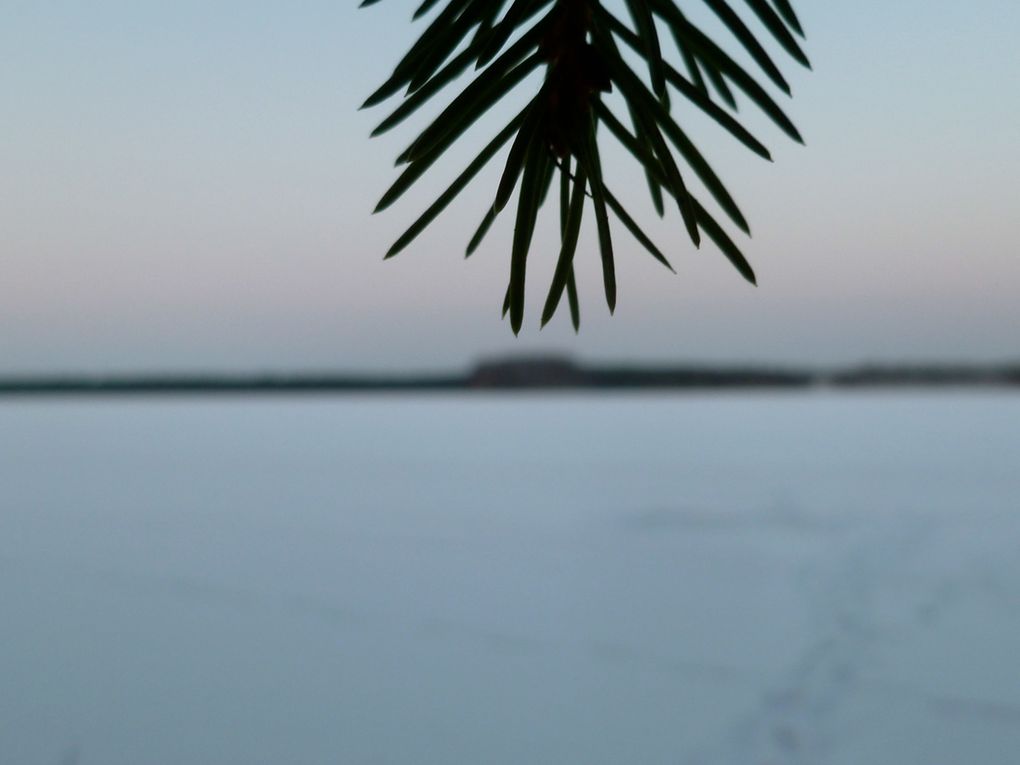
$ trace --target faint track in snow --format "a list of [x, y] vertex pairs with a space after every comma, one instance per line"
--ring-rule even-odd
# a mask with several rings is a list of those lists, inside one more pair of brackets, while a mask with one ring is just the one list
[[869, 648], [887, 631], [872, 610], [883, 584], [893, 580], [920, 548], [928, 534], [930, 522], [914, 513], [902, 517], [879, 520], [879, 527], [861, 528], [861, 524], [875, 523], [875, 517], [864, 519], [838, 533], [848, 535], [844, 542], [834, 533], [832, 557], [822, 564], [815, 561], [805, 564], [798, 574], [815, 637], [809, 641], [799, 657], [768, 686], [755, 705], [729, 728], [725, 739], [694, 760], [699, 763], [732, 763], [736, 765], [821, 765], [838, 744], [832, 725], [839, 711], [854, 693], [861, 690], [859, 676], [867, 661]]

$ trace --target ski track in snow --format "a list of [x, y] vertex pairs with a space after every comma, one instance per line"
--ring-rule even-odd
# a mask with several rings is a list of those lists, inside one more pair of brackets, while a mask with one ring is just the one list
[[[993, 601], [992, 607], [1009, 614], [1020, 627], [1020, 591], [1010, 582], [1008, 561], [976, 557], [966, 562], [976, 569], [969, 578], [940, 570], [936, 551], [929, 550], [935, 537], [953, 533], [954, 529], [940, 527], [940, 518], [907, 513], [894, 516], [859, 518], [851, 528], [831, 529], [829, 556], [814, 558], [801, 566], [796, 578], [814, 625], [804, 649], [760, 694], [757, 702], [729, 726], [719, 740], [699, 751], [692, 764], [729, 763], [736, 765], [823, 765], [857, 750], [857, 740], [870, 732], [855, 730], [849, 707], [854, 700], [867, 705], [880, 700], [924, 710], [934, 725], [979, 724], [1020, 733], [1020, 703], [936, 693], [908, 681], [874, 676], [875, 654], [886, 640], [917, 639], [917, 632], [935, 629], [941, 614], [954, 605], [983, 598]], [[893, 587], [905, 585], [906, 591], [893, 594], [901, 600], [899, 616], [892, 618], [879, 601]], [[1013, 762], [1011, 753], [1003, 750], [1001, 762]], [[920, 560], [921, 576], [911, 569]], [[891, 752], [889, 762], [898, 761]]]

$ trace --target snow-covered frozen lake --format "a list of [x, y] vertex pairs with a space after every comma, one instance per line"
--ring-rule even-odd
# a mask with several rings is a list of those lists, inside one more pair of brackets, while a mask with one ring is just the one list
[[119, 765], [657, 763], [748, 765], [1016, 765], [1020, 756], [1020, 396], [1004, 393], [820, 393], [704, 396], [659, 395], [56, 400], [0, 402], [0, 764], [9, 765]]

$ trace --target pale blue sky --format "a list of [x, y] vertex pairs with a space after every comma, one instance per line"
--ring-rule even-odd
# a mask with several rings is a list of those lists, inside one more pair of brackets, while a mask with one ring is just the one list
[[[359, 103], [386, 74], [418, 29], [405, 22], [414, 4], [390, 0], [362, 12], [345, 0], [278, 1], [0, 0], [0, 373], [73, 370], [349, 368], [438, 368], [464, 365], [479, 354], [560, 349], [588, 358], [746, 360], [825, 363], [926, 358], [991, 359], [1020, 357], [1020, 268], [1015, 211], [1020, 201], [1020, 6], [1014, 0], [799, 2], [815, 72], [787, 65], [796, 98], [787, 105], [808, 143], [797, 147], [746, 107], [747, 122], [773, 150], [775, 164], [763, 163], [698, 119], [690, 127], [744, 209], [756, 234], [744, 247], [760, 276], [757, 290], [745, 284], [717, 252], [692, 250], [675, 215], [660, 224], [650, 217], [640, 180], [615, 156], [607, 160], [623, 192], [669, 253], [680, 275], [670, 276], [618, 232], [620, 304], [611, 320], [602, 301], [597, 255], [589, 235], [580, 254], [583, 328], [575, 339], [564, 314], [540, 333], [537, 321], [556, 250], [552, 231], [533, 249], [526, 328], [517, 340], [498, 316], [508, 271], [509, 216], [473, 260], [463, 262], [463, 247], [494, 190], [491, 172], [414, 246], [392, 262], [380, 261], [386, 247], [465, 161], [466, 153], [450, 157], [434, 180], [382, 215], [370, 216], [375, 201], [393, 178], [392, 161], [420, 121], [381, 139], [366, 140], [385, 108], [358, 113]], [[494, 132], [497, 123], [487, 122], [472, 141]]]

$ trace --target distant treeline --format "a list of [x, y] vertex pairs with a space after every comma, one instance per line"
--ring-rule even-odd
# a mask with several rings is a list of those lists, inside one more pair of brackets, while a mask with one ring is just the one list
[[549, 389], [603, 390], [608, 389], [677, 389], [700, 390], [744, 388], [875, 387], [917, 387], [962, 386], [985, 387], [1020, 386], [1020, 364], [996, 366], [870, 366], [834, 371], [757, 367], [583, 365], [561, 356], [485, 361], [463, 375], [356, 375], [352, 374], [206, 375], [68, 376], [11, 377], [0, 379], [0, 395], [123, 394], [185, 394], [312, 393]]

